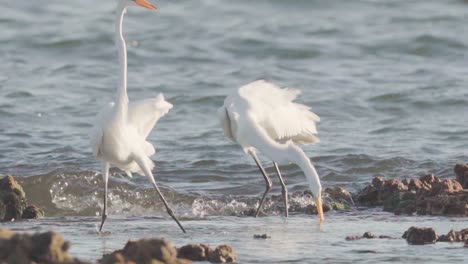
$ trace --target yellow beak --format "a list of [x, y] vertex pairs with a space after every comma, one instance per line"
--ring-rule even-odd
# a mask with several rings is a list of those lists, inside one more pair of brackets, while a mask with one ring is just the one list
[[318, 214], [320, 221], [320, 223], [323, 223], [324, 221], [324, 217], [322, 203], [321, 194], [316, 200], [315, 202]]
[[154, 10], [158, 9], [147, 1], [145, 0], [135, 0], [135, 3], [140, 6], [143, 7], [147, 8], [151, 10]]

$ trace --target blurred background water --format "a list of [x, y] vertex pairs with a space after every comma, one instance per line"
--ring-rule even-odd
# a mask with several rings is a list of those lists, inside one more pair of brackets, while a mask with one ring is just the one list
[[[206, 216], [227, 216], [255, 205], [265, 185], [253, 161], [225, 138], [217, 121], [216, 111], [228, 93], [244, 84], [257, 79], [266, 79], [283, 86], [298, 88], [303, 92], [299, 101], [310, 106], [323, 119], [319, 126], [320, 144], [304, 148], [320, 174], [324, 187], [343, 186], [354, 191], [376, 175], [402, 178], [434, 173], [446, 178], [453, 175], [452, 168], [455, 163], [466, 161], [468, 134], [468, 69], [467, 46], [468, 4], [462, 0], [402, 1], [353, 0], [349, 1], [305, 0], [285, 1], [275, 0], [239, 1], [197, 0], [152, 1], [160, 10], [153, 12], [139, 8], [130, 8], [124, 22], [124, 32], [128, 46], [130, 101], [150, 97], [162, 92], [175, 107], [158, 124], [149, 139], [157, 147], [155, 176], [178, 213], [189, 219]], [[113, 39], [116, 1], [50, 1], [7, 1], [0, 6], [0, 175], [12, 174], [18, 177], [29, 193], [29, 198], [44, 207], [49, 216], [71, 215], [94, 216], [100, 212], [102, 183], [98, 163], [91, 155], [87, 134], [94, 117], [107, 102], [113, 100], [117, 82], [117, 60]], [[155, 198], [148, 180], [143, 177], [128, 179], [116, 170], [111, 178], [110, 215], [166, 215]], [[291, 165], [283, 168], [287, 184], [291, 191], [307, 189], [305, 179], [298, 167]], [[277, 183], [274, 192], [280, 192]]]

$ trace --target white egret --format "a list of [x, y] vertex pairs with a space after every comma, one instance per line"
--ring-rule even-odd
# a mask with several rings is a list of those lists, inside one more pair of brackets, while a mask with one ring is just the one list
[[109, 168], [112, 165], [124, 170], [130, 177], [132, 172], [147, 175], [162, 201], [168, 213], [176, 222], [183, 232], [185, 231], [162, 194], [153, 176], [152, 171], [154, 164], [150, 158], [155, 152], [153, 145], [146, 140], [149, 134], [158, 120], [172, 108], [172, 104], [166, 101], [161, 93], [154, 98], [137, 101], [129, 104], [127, 92], [127, 57], [126, 44], [123, 35], [122, 28], [123, 18], [127, 7], [135, 4], [156, 11], [155, 7], [145, 0], [120, 0], [117, 11], [115, 39], [118, 50], [119, 60], [119, 68], [120, 82], [117, 88], [116, 102], [108, 105], [104, 108], [98, 116], [97, 121], [90, 134], [93, 153], [98, 159], [102, 160], [102, 173], [104, 184], [104, 202], [101, 225], [99, 231], [101, 231], [107, 216], [107, 199]]
[[303, 171], [315, 200], [320, 221], [324, 222], [321, 194], [322, 188], [318, 174], [310, 160], [297, 144], [313, 144], [319, 142], [317, 135], [316, 123], [320, 121], [319, 117], [311, 111], [309, 107], [293, 102], [300, 93], [300, 90], [279, 87], [263, 80], [259, 80], [241, 87], [231, 94], [227, 96], [222, 107], [218, 109], [218, 116], [226, 136], [241, 146], [245, 153], [252, 156], [260, 170], [266, 182], [266, 188], [256, 212], [257, 218], [267, 194], [272, 189], [272, 182], [262, 166], [256, 154], [257, 150], [272, 160], [282, 187], [282, 194], [285, 206], [285, 216], [288, 217], [288, 199], [287, 188], [281, 175], [278, 165], [293, 163], [297, 164]]

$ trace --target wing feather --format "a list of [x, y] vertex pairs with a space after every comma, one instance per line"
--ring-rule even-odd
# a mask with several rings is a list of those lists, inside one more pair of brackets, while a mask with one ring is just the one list
[[173, 106], [173, 105], [166, 101], [165, 102], [164, 95], [160, 94], [156, 97], [151, 99], [146, 99], [133, 102], [129, 103], [129, 122], [137, 127], [138, 132], [146, 139], [154, 127], [157, 121], [169, 111]]
[[319, 142], [318, 134], [316, 125], [320, 120], [319, 116], [312, 112], [309, 106], [293, 102], [301, 92], [297, 89], [281, 88], [273, 84], [263, 80], [259, 80], [248, 84], [238, 89], [238, 93], [248, 104], [251, 113], [258, 123], [267, 133], [273, 139], [281, 142], [285, 142], [289, 140], [302, 144], [313, 144]]

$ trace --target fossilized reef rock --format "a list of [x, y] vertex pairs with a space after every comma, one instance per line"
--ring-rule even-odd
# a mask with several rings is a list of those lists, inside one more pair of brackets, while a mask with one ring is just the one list
[[428, 214], [433, 215], [445, 215], [468, 216], [468, 189], [464, 189], [459, 180], [465, 180], [460, 175], [468, 175], [468, 171], [464, 170], [468, 166], [464, 165], [458, 165], [454, 168], [457, 173], [457, 180], [453, 179], [445, 179], [441, 180], [436, 175], [430, 174], [423, 176], [418, 179], [406, 179], [402, 181], [395, 179], [386, 180], [381, 177], [374, 178], [371, 184], [367, 186], [356, 195], [356, 199], [359, 204], [367, 206], [383, 206], [384, 211], [394, 212], [396, 214], [411, 214], [416, 213], [422, 215]]
[[26, 219], [39, 218], [44, 216], [44, 212], [39, 208], [33, 205], [28, 205], [27, 202], [25, 193], [22, 188], [15, 179], [11, 176], [6, 176], [0, 180], [0, 218], [4, 221], [9, 221], [21, 219]]
[[11, 263], [32, 264], [36, 263], [71, 264], [79, 264], [86, 263], [72, 257], [68, 254], [69, 244], [68, 242], [64, 241], [61, 235], [54, 232], [50, 232], [34, 234], [33, 235], [16, 233], [4, 229], [0, 229], [0, 263]]
[[153, 264], [161, 263], [170, 264], [179, 264], [190, 263], [193, 261], [209, 261], [215, 263], [231, 263], [237, 261], [237, 256], [233, 248], [227, 245], [222, 245], [213, 250], [209, 246], [202, 244], [189, 244], [177, 249], [172, 242], [164, 238], [153, 238], [151, 239], [143, 239], [136, 241], [129, 241], [122, 250], [118, 250], [110, 254], [104, 256], [100, 262], [103, 264], [126, 264], [130, 263]]

